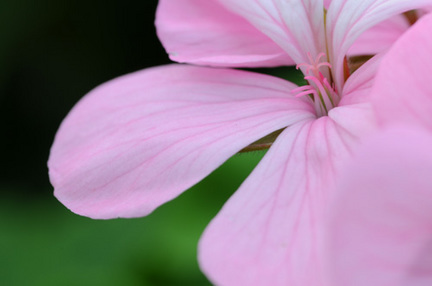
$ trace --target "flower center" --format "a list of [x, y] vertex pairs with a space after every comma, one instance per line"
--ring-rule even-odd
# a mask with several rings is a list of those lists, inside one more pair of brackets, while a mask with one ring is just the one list
[[[308, 81], [309, 85], [302, 86], [292, 90], [291, 92], [297, 97], [308, 95], [314, 104], [316, 112], [319, 117], [327, 115], [329, 110], [335, 107], [339, 102], [340, 98], [334, 85], [332, 83], [330, 71], [332, 65], [326, 61], [322, 61], [322, 58], [327, 55], [324, 53], [320, 53], [314, 60], [309, 52], [308, 53], [308, 56], [310, 63], [302, 63], [297, 65], [296, 68], [305, 67], [302, 72], [306, 75], [304, 78]], [[330, 81], [326, 78], [320, 70], [323, 67], [328, 69], [327, 73], [330, 77]]]

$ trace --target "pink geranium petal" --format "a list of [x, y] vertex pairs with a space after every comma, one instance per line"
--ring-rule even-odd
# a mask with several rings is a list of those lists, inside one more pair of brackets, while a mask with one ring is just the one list
[[358, 286], [362, 285], [403, 286], [421, 286], [432, 285], [432, 153], [430, 149], [432, 145], [432, 135], [428, 132], [420, 131], [416, 128], [403, 126], [392, 130], [382, 131], [367, 142], [356, 154], [354, 158], [344, 169], [340, 175], [334, 202], [329, 208], [329, 221], [327, 225], [327, 247], [328, 285]]
[[432, 110], [432, 87], [431, 80], [432, 60], [431, 52], [432, 50], [432, 39], [431, 35], [432, 25], [432, 15], [427, 15], [422, 18], [403, 36], [399, 40], [384, 58], [377, 75], [372, 98], [374, 106], [377, 111], [377, 115], [381, 122], [388, 123], [409, 122], [415, 125], [423, 126], [432, 130], [432, 122], [431, 118]]
[[158, 36], [172, 60], [200, 65], [231, 67], [263, 67], [287, 65], [292, 65], [293, 61], [289, 57], [276, 43], [250, 24], [243, 18], [227, 10], [215, 0], [160, 0], [156, 16], [156, 25]]
[[288, 92], [296, 86], [278, 78], [242, 71], [204, 68], [176, 65], [145, 70], [116, 79], [97, 88], [77, 104], [62, 124], [56, 136], [49, 159], [50, 179], [55, 188], [55, 196], [75, 213], [95, 218], [133, 217], [146, 215], [162, 203], [172, 199], [207, 175], [231, 156], [250, 143], [274, 131], [307, 118], [315, 117], [311, 103], [294, 97]]
[[408, 21], [404, 15], [398, 15], [379, 23], [371, 28], [362, 33], [359, 37], [349, 49], [348, 55], [352, 56], [361, 55], [374, 55], [384, 51], [391, 47], [391, 46], [410, 26]]
[[378, 68], [385, 53], [383, 52], [377, 55], [376, 55], [369, 60], [365, 63], [356, 71], [352, 74], [350, 76], [343, 87], [342, 98], [338, 105], [339, 106], [345, 106], [353, 104], [362, 103], [370, 103], [370, 95], [372, 86], [373, 86]]
[[322, 0], [297, 0], [293, 1], [277, 0], [270, 1], [254, 0], [218, 0], [234, 13], [236, 13], [246, 19], [258, 29], [275, 41], [279, 46], [283, 48], [294, 61], [297, 64], [310, 62], [307, 56], [308, 51], [315, 59], [320, 53], [325, 52], [324, 16], [323, 9], [324, 5]]
[[345, 55], [358, 37], [366, 30], [385, 20], [409, 10], [421, 8], [431, 4], [432, 0], [413, 0], [409, 1], [403, 0], [395, 0], [391, 1], [385, 0], [366, 0], [360, 1], [332, 0], [327, 15], [327, 23], [326, 27], [327, 37], [332, 40], [327, 43], [330, 56], [330, 60], [333, 64], [332, 72], [338, 89], [341, 90], [344, 81], [343, 64]]
[[[329, 117], [323, 117], [316, 120], [311, 120], [293, 125], [283, 132], [254, 171], [230, 199], [205, 231], [199, 245], [199, 260], [204, 273], [217, 285], [322, 285], [321, 269], [325, 261], [321, 261], [321, 239], [320, 226], [323, 221], [323, 213], [329, 194], [325, 189], [333, 184], [340, 162], [348, 158], [355, 137], [359, 135], [346, 130]], [[367, 122], [366, 116], [358, 115]]]
[[355, 154], [354, 158], [345, 166], [340, 174], [333, 203], [329, 208], [329, 218], [326, 234], [328, 250], [325, 257], [330, 258], [327, 270], [328, 285], [382, 285], [421, 286], [432, 285], [432, 179], [432, 156], [430, 150], [432, 143], [432, 121], [430, 115], [432, 111], [432, 90], [428, 84], [430, 79], [426, 74], [432, 67], [430, 55], [432, 41], [429, 36], [432, 28], [432, 15], [421, 19], [405, 34], [400, 38], [383, 58], [375, 82], [372, 98], [377, 117], [381, 123], [392, 128], [382, 130], [366, 142]]

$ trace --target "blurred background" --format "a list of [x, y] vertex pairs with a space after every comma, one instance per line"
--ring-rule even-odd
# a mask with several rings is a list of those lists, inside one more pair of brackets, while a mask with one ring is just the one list
[[210, 285], [200, 271], [196, 259], [197, 242], [205, 227], [260, 159], [263, 153], [236, 155], [210, 176], [177, 199], [163, 206], [146, 218], [100, 221], [81, 217], [70, 212], [52, 196], [53, 190], [48, 180], [46, 163], [55, 133], [61, 121], [74, 104], [91, 89], [112, 78], [144, 68], [170, 63], [156, 36], [153, 22], [157, 0], [106, 1], [4, 0], [0, 3], [0, 147], [2, 153], [0, 179], [0, 286], [52, 285]]

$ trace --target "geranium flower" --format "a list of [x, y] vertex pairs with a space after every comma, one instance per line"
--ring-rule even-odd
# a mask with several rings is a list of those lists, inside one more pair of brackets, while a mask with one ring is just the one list
[[430, 32], [432, 28], [432, 14], [422, 19], [398, 41], [383, 59], [376, 78], [376, 83], [371, 97], [381, 128], [378, 133], [367, 140], [344, 171], [340, 175], [334, 202], [331, 206], [328, 232], [329, 260], [330, 280], [328, 285], [382, 285], [419, 286], [432, 285], [432, 116], [432, 88], [430, 84], [432, 64], [432, 38]]
[[95, 218], [134, 217], [146, 215], [163, 203], [174, 198], [209, 174], [227, 159], [258, 139], [284, 129], [261, 162], [212, 222], [205, 232], [199, 246], [199, 258], [202, 269], [214, 283], [224, 285], [321, 285], [320, 226], [328, 196], [327, 188], [332, 185], [342, 162], [347, 159], [360, 137], [375, 126], [368, 103], [368, 94], [379, 58], [375, 58], [351, 74], [346, 67], [346, 53], [360, 34], [377, 23], [407, 10], [431, 4], [431, 0], [395, 1], [374, 0], [362, 1], [334, 0], [324, 8], [323, 1], [310, 0], [296, 1], [221, 0], [216, 1], [183, 0], [165, 1], [160, 2], [157, 23], [159, 34], [174, 59], [200, 64], [243, 66], [273, 66], [295, 62], [305, 75], [308, 85], [300, 87], [281, 79], [244, 71], [177, 65], [154, 68], [127, 75], [98, 87], [79, 102], [63, 122], [56, 136], [49, 160], [50, 177], [57, 198], [75, 213]]

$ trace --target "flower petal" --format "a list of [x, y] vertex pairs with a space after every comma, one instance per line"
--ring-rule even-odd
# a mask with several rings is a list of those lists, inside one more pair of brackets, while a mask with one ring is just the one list
[[432, 122], [431, 118], [432, 110], [432, 87], [430, 73], [432, 69], [432, 39], [429, 34], [432, 29], [432, 15], [427, 15], [422, 18], [405, 34], [400, 39], [392, 48], [384, 58], [378, 72], [372, 95], [373, 104], [377, 111], [377, 115], [380, 120], [385, 123], [408, 122], [418, 125], [424, 126], [432, 130]]
[[222, 3], [231, 11], [240, 15], [246, 19], [253, 25], [275, 41], [279, 46], [283, 48], [294, 61], [296, 64], [309, 62], [307, 55], [309, 51], [314, 59], [320, 53], [325, 51], [323, 0], [292, 0], [294, 1], [278, 0], [267, 1], [265, 0], [218, 0]]
[[337, 107], [331, 110], [328, 115], [338, 127], [339, 129], [344, 131], [346, 134], [344, 138], [346, 145], [353, 145], [357, 142], [361, 140], [366, 135], [373, 133], [378, 127], [376, 122], [375, 115], [371, 105], [368, 101], [363, 103], [359, 103], [342, 106]]
[[205, 274], [217, 285], [322, 285], [321, 269], [323, 265], [320, 257], [321, 237], [319, 226], [323, 220], [323, 211], [329, 195], [325, 188], [332, 185], [340, 163], [348, 157], [355, 135], [340, 127], [329, 117], [322, 117], [316, 120], [296, 124], [286, 129], [278, 138], [258, 166], [230, 199], [205, 231], [199, 245], [199, 262]]
[[287, 65], [293, 65], [292, 59], [273, 41], [241, 17], [228, 11], [215, 0], [160, 0], [156, 16], [156, 26], [158, 35], [165, 48], [173, 61], [190, 63], [200, 65], [205, 65], [231, 67], [261, 67]]
[[340, 174], [333, 202], [329, 208], [328, 230], [326, 234], [329, 278], [329, 285], [382, 285], [421, 286], [432, 285], [432, 158], [430, 150], [432, 143], [432, 134], [409, 127], [398, 127], [400, 128], [380, 132], [359, 149], [355, 156]]
[[330, 55], [330, 59], [333, 65], [332, 72], [338, 89], [340, 90], [343, 85], [343, 64], [344, 58], [348, 51], [355, 41], [362, 33], [380, 22], [409, 10], [414, 9], [421, 8], [431, 4], [432, 0], [394, 0], [390, 1], [386, 0], [365, 0], [361, 1], [353, 0], [332, 0], [327, 16], [327, 36], [329, 40], [328, 44]]
[[343, 106], [360, 103], [370, 102], [370, 96], [375, 79], [376, 74], [382, 60], [384, 53], [380, 53], [369, 60], [365, 63], [357, 70], [351, 74], [343, 88], [342, 97], [341, 101], [339, 102], [338, 106]]
[[291, 96], [289, 92], [295, 85], [277, 78], [248, 72], [173, 65], [145, 70], [116, 79], [97, 88], [84, 98], [69, 114], [58, 131], [49, 160], [50, 176], [57, 198], [73, 211], [79, 214], [96, 218], [131, 217], [146, 215], [162, 203], [172, 199], [207, 175], [231, 156], [250, 143], [274, 131], [306, 118], [314, 117], [313, 108], [310, 103]]
[[373, 27], [367, 30], [359, 36], [359, 37], [349, 49], [348, 53], [350, 56], [357, 55], [374, 55], [384, 51], [391, 47], [391, 46], [410, 26], [405, 16], [401, 15], [398, 15], [379, 23]]

